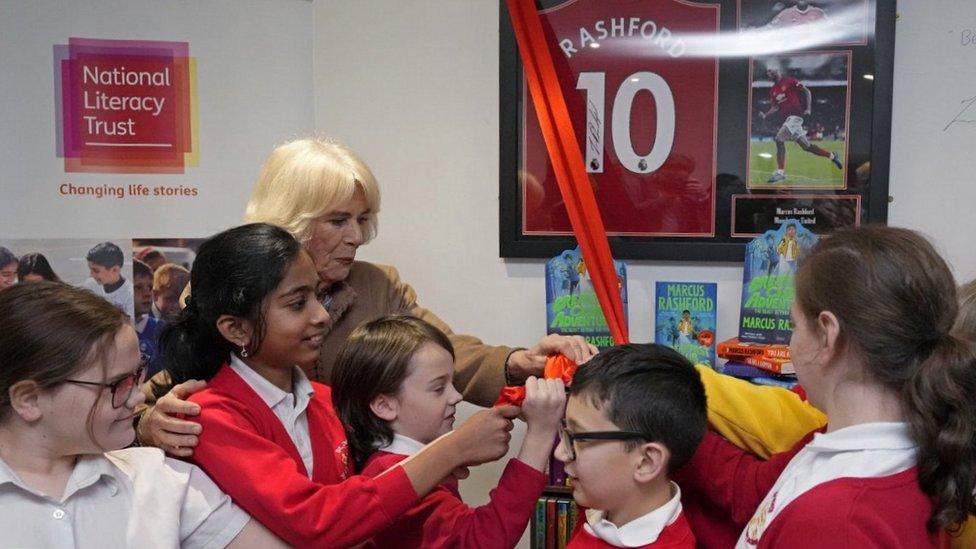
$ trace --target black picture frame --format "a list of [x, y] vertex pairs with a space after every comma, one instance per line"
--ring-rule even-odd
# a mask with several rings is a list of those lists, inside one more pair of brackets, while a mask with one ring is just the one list
[[[863, 43], [831, 45], [796, 51], [802, 54], [824, 49], [849, 52], [850, 71], [865, 78], [849, 78], [849, 124], [844, 130], [850, 157], [845, 155], [845, 185], [828, 192], [844, 199], [845, 208], [856, 195], [857, 213], [846, 215], [858, 223], [883, 223], [887, 222], [896, 2], [884, 0], [865, 0], [875, 34], [867, 33]], [[715, 182], [714, 237], [694, 237], [608, 236], [614, 257], [620, 259], [739, 262], [743, 259], [744, 247], [750, 233], [739, 220], [733, 219], [734, 203], [738, 200], [740, 213], [756, 209], [743, 207], [743, 196], [751, 192], [768, 197], [769, 189], [742, 189], [748, 179], [748, 158], [751, 135], [741, 130], [749, 127], [752, 115], [752, 57], [720, 58], [718, 65], [717, 131]], [[500, 157], [499, 184], [499, 220], [500, 256], [504, 258], [547, 258], [576, 245], [573, 235], [526, 234], [523, 228], [523, 201], [519, 181], [523, 101], [532, 101], [524, 91], [521, 61], [506, 3], [500, 3], [499, 80], [499, 135]], [[720, 6], [720, 29], [723, 34], [740, 31], [742, 3], [756, 0], [699, 0], [694, 3]], [[573, 0], [536, 0], [540, 11], [557, 7]], [[795, 193], [802, 198], [818, 192], [800, 188]], [[847, 181], [856, 179], [858, 184], [848, 186]], [[769, 227], [756, 226], [756, 233]], [[824, 227], [841, 225], [827, 222]], [[772, 220], [775, 216], [757, 217]]]

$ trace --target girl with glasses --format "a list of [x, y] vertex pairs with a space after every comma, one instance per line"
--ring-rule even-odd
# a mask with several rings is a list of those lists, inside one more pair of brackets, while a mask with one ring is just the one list
[[198, 467], [165, 458], [160, 450], [149, 448], [124, 448], [134, 441], [133, 411], [145, 398], [137, 388], [146, 366], [140, 354], [137, 337], [126, 316], [108, 302], [83, 289], [44, 281], [12, 287], [0, 294], [0, 509], [0, 536], [4, 546], [39, 547], [85, 546], [92, 547], [282, 547], [281, 542], [234, 504]]

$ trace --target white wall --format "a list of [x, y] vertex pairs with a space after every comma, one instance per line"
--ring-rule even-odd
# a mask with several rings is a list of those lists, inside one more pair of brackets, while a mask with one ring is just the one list
[[892, 133], [890, 195], [894, 197], [889, 209], [889, 223], [921, 230], [931, 236], [954, 267], [955, 275], [960, 282], [976, 277], [976, 215], [976, 115], [975, 103], [960, 118], [971, 122], [957, 122], [946, 128], [965, 107], [964, 100], [976, 99], [976, 4], [970, 0], [940, 0], [936, 1], [904, 0], [899, 3], [900, 18], [897, 22]]
[[[527, 346], [546, 333], [542, 260], [503, 260], [498, 257], [498, 6], [497, 0], [384, 0], [320, 0], [315, 3], [315, 44], [314, 48], [316, 128], [324, 134], [340, 138], [363, 156], [377, 175], [383, 190], [380, 237], [359, 253], [364, 259], [395, 264], [428, 306], [459, 331], [475, 334], [490, 342]], [[972, 240], [976, 227], [971, 211], [976, 204], [976, 184], [969, 176], [974, 170], [973, 139], [976, 125], [956, 129], [951, 136], [953, 148], [932, 136], [951, 118], [931, 120], [933, 84], [951, 69], [939, 63], [951, 42], [940, 35], [952, 11], [924, 9], [928, 2], [904, 2], [897, 38], [892, 182], [891, 223], [922, 230], [937, 240], [962, 280], [976, 276]], [[698, 280], [719, 282], [719, 338], [735, 336], [742, 268], [734, 264], [683, 264], [647, 261], [629, 261], [630, 337], [639, 343], [652, 340], [653, 285], [656, 280]], [[468, 502], [483, 502], [501, 468], [485, 466], [461, 486]], [[952, 51], [957, 68], [972, 84], [976, 45], [965, 51]], [[953, 0], [955, 13], [976, 16], [976, 7], [967, 0]], [[976, 95], [976, 86], [958, 90], [960, 97], [939, 106], [950, 113], [958, 100]]]

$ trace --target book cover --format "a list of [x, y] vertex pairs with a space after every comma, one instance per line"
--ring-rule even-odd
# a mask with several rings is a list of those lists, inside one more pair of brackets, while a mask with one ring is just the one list
[[787, 219], [777, 230], [770, 230], [755, 238], [746, 245], [738, 337], [743, 342], [774, 343], [788, 343], [792, 330], [789, 315], [789, 310], [794, 298], [794, 279], [798, 265], [817, 241], [817, 236], [795, 220]]
[[[545, 269], [546, 277], [547, 334], [581, 335], [590, 343], [601, 349], [612, 347], [613, 341], [606, 321], [589, 277], [578, 247], [572, 250], [567, 250], [547, 261]], [[614, 265], [619, 284], [625, 319], [627, 315], [627, 290], [626, 265], [620, 261], [615, 261]]]
[[717, 284], [697, 282], [657, 282], [655, 294], [655, 343], [671, 347], [686, 357], [694, 364], [703, 363], [715, 369], [716, 361], [715, 337], [717, 318], [716, 308], [717, 298]]
[[557, 502], [557, 549], [565, 549], [566, 547], [569, 535], [568, 525], [569, 505], [570, 501], [562, 499]]

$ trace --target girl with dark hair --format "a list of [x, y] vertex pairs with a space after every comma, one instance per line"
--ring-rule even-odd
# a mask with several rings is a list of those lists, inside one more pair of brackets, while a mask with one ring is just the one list
[[54, 282], [61, 282], [61, 279], [56, 275], [46, 257], [40, 253], [28, 253], [21, 257], [18, 264], [17, 273], [19, 281], [24, 282], [33, 282], [43, 280]]
[[0, 531], [4, 547], [56, 547], [77, 545], [92, 547], [282, 547], [279, 540], [230, 501], [198, 467], [163, 457], [162, 451], [152, 448], [126, 448], [133, 440], [133, 409], [145, 400], [138, 388], [145, 370], [135, 333], [125, 315], [108, 302], [83, 289], [44, 281], [14, 287], [0, 294], [0, 509]]
[[191, 275], [193, 294], [178, 320], [164, 329], [159, 342], [160, 361], [177, 383], [193, 380], [208, 380], [207, 388], [192, 395], [189, 406], [198, 407], [202, 431], [192, 458], [242, 507], [288, 543], [300, 547], [346, 547], [361, 543], [386, 527], [456, 469], [496, 459], [505, 453], [517, 407], [481, 411], [450, 435], [435, 442], [409, 460], [373, 478], [354, 476], [344, 430], [332, 407], [330, 388], [307, 379], [302, 368], [315, 363], [330, 318], [316, 296], [322, 285], [310, 256], [289, 233], [273, 225], [258, 223], [233, 228], [213, 236], [200, 246]]
[[861, 547], [934, 547], [941, 529], [953, 529], [976, 510], [976, 411], [970, 401], [976, 389], [976, 353], [971, 343], [952, 331], [959, 310], [951, 271], [927, 240], [910, 230], [884, 227], [864, 227], [839, 231], [819, 243], [798, 270], [792, 315], [794, 326], [791, 350], [798, 376], [812, 403], [830, 418], [824, 432], [811, 433], [791, 450], [760, 461], [710, 433], [680, 480], [688, 492], [701, 494], [730, 513], [733, 521], [745, 526], [736, 547], [818, 547], [831, 542]]
[[[364, 475], [374, 477], [417, 453], [427, 444], [452, 430], [456, 405], [462, 396], [453, 386], [454, 352], [450, 340], [434, 326], [413, 316], [395, 315], [377, 319], [361, 325], [353, 331], [338, 355], [333, 376], [333, 401], [347, 432], [351, 454], [357, 467], [362, 467]], [[543, 380], [530, 377], [526, 383], [526, 397], [521, 410], [529, 427], [518, 457], [509, 462], [489, 503], [479, 508], [468, 507], [461, 499], [456, 480], [451, 479], [441, 484], [389, 527], [373, 537], [372, 542], [376, 547], [471, 548], [480, 547], [498, 549], [515, 546], [523, 533], [545, 484], [545, 470], [559, 426], [565, 399], [565, 390], [561, 380]]]

